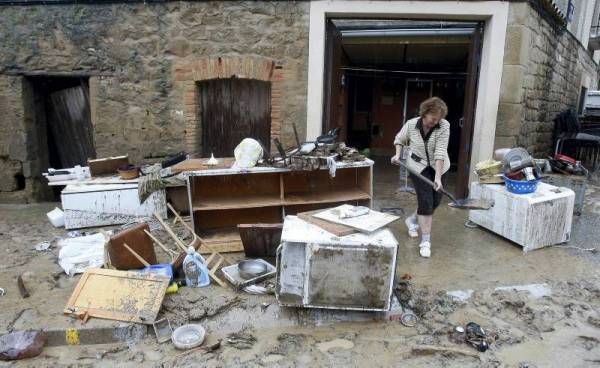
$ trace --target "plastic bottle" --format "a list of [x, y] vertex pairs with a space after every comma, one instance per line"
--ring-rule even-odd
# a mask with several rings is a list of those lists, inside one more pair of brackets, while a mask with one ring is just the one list
[[210, 280], [208, 270], [204, 260], [200, 254], [191, 246], [187, 250], [187, 255], [183, 262], [183, 270], [185, 275], [186, 281], [187, 286], [192, 287], [204, 287], [210, 285]]

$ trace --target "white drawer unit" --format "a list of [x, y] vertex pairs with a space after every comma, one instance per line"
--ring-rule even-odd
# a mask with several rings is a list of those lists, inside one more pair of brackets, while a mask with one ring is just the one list
[[306, 222], [294, 216], [285, 216], [280, 246], [277, 255], [277, 278], [276, 295], [280, 305], [313, 308], [322, 308], [371, 311], [389, 311], [397, 258], [398, 244], [391, 232], [386, 228], [367, 234], [357, 233], [341, 237], [337, 237], [315, 225]]
[[468, 217], [472, 222], [522, 246], [524, 251], [526, 251], [566, 242], [570, 240], [575, 194], [571, 189], [539, 183], [536, 192], [527, 194], [515, 194], [508, 191], [504, 185], [492, 184], [482, 184], [475, 182], [471, 184], [470, 197], [488, 199], [494, 201], [494, 206], [488, 210], [471, 210]]
[[65, 217], [65, 229], [73, 229], [121, 224], [132, 222], [139, 218], [152, 217], [154, 212], [158, 212], [162, 217], [166, 219], [166, 195], [164, 190], [156, 191], [149, 196], [144, 203], [140, 203], [138, 195], [138, 184], [108, 184], [104, 185], [67, 185], [60, 194]]

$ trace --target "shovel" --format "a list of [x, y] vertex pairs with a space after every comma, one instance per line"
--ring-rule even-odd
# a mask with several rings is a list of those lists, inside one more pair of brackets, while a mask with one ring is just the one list
[[[489, 200], [481, 199], [472, 199], [468, 198], [464, 199], [457, 199], [443, 188], [438, 191], [447, 196], [452, 202], [448, 205], [454, 208], [476, 210], [488, 210], [493, 206], [493, 202]], [[408, 170], [412, 174], [435, 189], [435, 184], [430, 180], [424, 176], [409, 169], [407, 165], [401, 161], [397, 161], [398, 164]]]

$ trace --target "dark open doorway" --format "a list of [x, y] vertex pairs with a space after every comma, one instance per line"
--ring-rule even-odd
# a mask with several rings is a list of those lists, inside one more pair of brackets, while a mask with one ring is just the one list
[[[24, 97], [29, 101], [24, 101], [34, 122], [36, 135], [35, 149], [39, 172], [38, 176], [49, 168], [70, 168], [76, 165], [87, 165], [87, 160], [96, 157], [91, 119], [88, 78], [79, 77], [32, 76], [27, 78], [32, 93]], [[38, 199], [58, 199], [59, 191], [55, 189], [53, 196], [40, 190]], [[40, 183], [42, 188], [47, 183]]]
[[418, 115], [419, 104], [428, 97], [438, 96], [448, 104], [449, 112], [446, 118], [451, 123], [451, 137], [448, 150], [452, 164], [453, 179], [450, 185], [458, 196], [467, 194], [472, 135], [482, 30], [482, 24], [471, 22], [456, 22], [393, 20], [329, 19], [327, 25], [324, 100], [324, 130], [339, 126], [348, 144], [361, 149], [369, 148], [374, 157], [389, 157], [394, 153], [393, 139], [405, 121]]

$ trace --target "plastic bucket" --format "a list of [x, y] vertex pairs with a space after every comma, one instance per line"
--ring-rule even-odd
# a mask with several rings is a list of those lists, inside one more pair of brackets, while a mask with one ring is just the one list
[[55, 209], [47, 213], [47, 216], [52, 225], [58, 228], [59, 227], [64, 227], [65, 223], [64, 217], [64, 213], [61, 209], [56, 207]]

